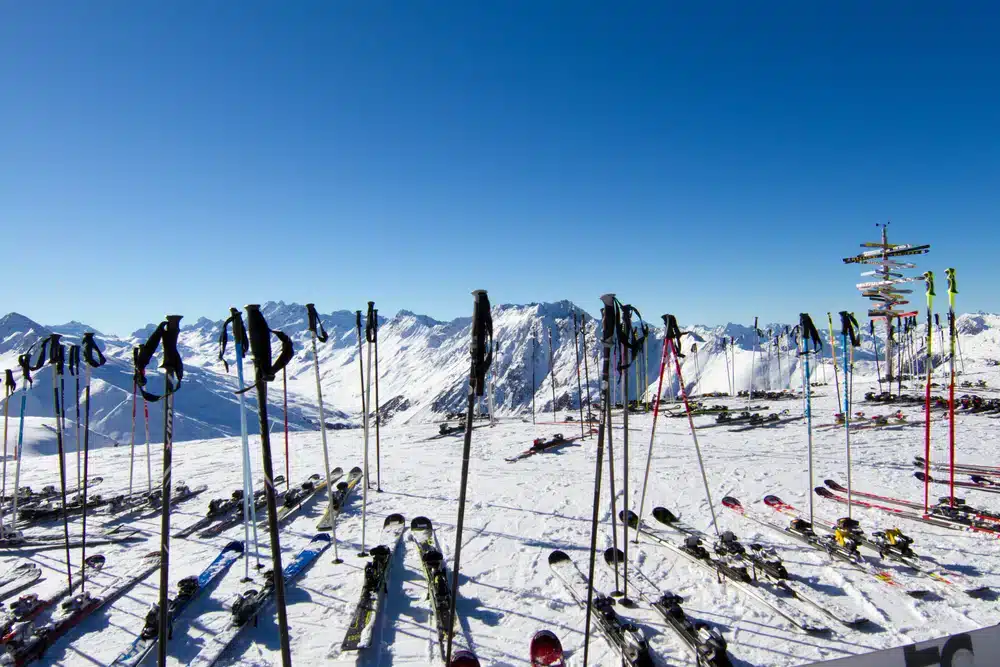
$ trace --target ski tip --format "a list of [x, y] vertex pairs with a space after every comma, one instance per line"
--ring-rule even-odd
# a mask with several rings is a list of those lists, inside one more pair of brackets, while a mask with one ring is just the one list
[[933, 481], [933, 478], [924, 474], [922, 471], [918, 471], [914, 473], [914, 477], [921, 481]]
[[227, 544], [223, 551], [234, 551], [241, 554], [244, 550], [244, 545], [242, 541], [237, 540], [233, 540]]
[[549, 564], [554, 565], [560, 563], [567, 562], [571, 560], [569, 556], [564, 552], [560, 550], [553, 550], [549, 555], [548, 560]]
[[638, 517], [635, 513], [630, 510], [620, 510], [619, 513], [619, 519], [622, 521], [627, 523], [629, 527], [634, 528], [638, 526]]
[[678, 522], [678, 517], [675, 515], [668, 509], [661, 506], [653, 508], [652, 513], [654, 518], [661, 523], [668, 525]]
[[547, 666], [559, 666], [564, 665], [564, 651], [561, 642], [555, 634], [549, 630], [539, 630], [533, 637], [530, 644], [530, 656], [532, 661], [532, 665]]
[[624, 555], [623, 551], [614, 547], [610, 547], [605, 550], [603, 555], [605, 562], [615, 567], [618, 563], [624, 562]]
[[320, 532], [315, 534], [311, 539], [312, 542], [316, 542], [331, 543], [331, 537], [329, 533], [324, 532]]
[[833, 480], [828, 479], [824, 480], [824, 484], [828, 487], [836, 491], [846, 491], [845, 487]]
[[398, 513], [394, 513], [387, 516], [384, 522], [383, 527], [388, 527], [397, 525], [401, 525], [405, 524], [405, 519], [403, 515]]
[[87, 557], [86, 562], [87, 566], [92, 569], [99, 570], [103, 567], [106, 562], [106, 557], [101, 554], [95, 554]]
[[820, 496], [826, 498], [835, 498], [834, 494], [831, 491], [824, 487], [816, 487], [815, 492]]
[[361, 467], [357, 466], [355, 466], [350, 470], [349, 475], [354, 476], [363, 474], [363, 471]]
[[338, 466], [336, 467], [330, 471], [330, 477], [342, 475], [343, 471], [342, 467]]
[[740, 501], [732, 496], [725, 496], [721, 501], [724, 506], [728, 508], [736, 510], [742, 512], [744, 509]]
[[772, 506], [784, 504], [782, 500], [778, 496], [774, 495], [766, 495], [763, 500], [764, 503], [769, 506]]
[[425, 530], [433, 530], [433, 523], [429, 518], [422, 516], [418, 516], [412, 520], [410, 526], [412, 531]]

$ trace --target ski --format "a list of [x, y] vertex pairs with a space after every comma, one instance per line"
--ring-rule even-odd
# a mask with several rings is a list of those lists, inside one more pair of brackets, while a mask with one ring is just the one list
[[[965, 473], [972, 474], [1000, 476], [1000, 468], [985, 465], [965, 464], [955, 463], [955, 470]], [[925, 466], [925, 458], [917, 455], [914, 459], [914, 465], [922, 470]], [[930, 467], [935, 470], [942, 471], [948, 471], [950, 467], [946, 464], [940, 464], [932, 463]]]
[[506, 462], [512, 463], [539, 453], [547, 451], [559, 446], [573, 443], [578, 438], [565, 438], [562, 433], [557, 433], [551, 439], [547, 440], [540, 438], [535, 439], [530, 448], [514, 456], [505, 459]]
[[748, 431], [759, 428], [771, 428], [783, 425], [804, 419], [804, 415], [780, 418], [772, 418], [773, 414], [758, 420], [751, 420], [750, 424], [745, 426], [729, 430], [729, 432], [735, 433]]
[[[200, 594], [216, 579], [222, 576], [225, 572], [244, 552], [244, 544], [239, 541], [231, 541], [198, 576], [181, 579], [178, 583], [178, 593], [170, 602], [168, 610], [168, 624], [172, 631], [175, 621], [191, 603]], [[113, 661], [112, 666], [138, 666], [155, 647], [158, 641], [159, 615], [159, 606], [153, 603], [146, 617], [144, 626], [137, 638]]]
[[[798, 579], [791, 576], [784, 564], [774, 551], [757, 544], [743, 545], [731, 531], [724, 531], [714, 546], [715, 553], [741, 561], [749, 567], [755, 579], [761, 574], [788, 596], [796, 598], [839, 623], [849, 627], [857, 627], [868, 623], [869, 619], [848, 609], [837, 602], [828, 598], [817, 598], [815, 591]], [[665, 507], [654, 507], [653, 512], [654, 518], [663, 525], [683, 534], [695, 536], [707, 543], [711, 542], [709, 537], [680, 520]]]
[[[8, 534], [4, 539], [0, 539], [0, 552], [6, 549], [22, 551], [41, 551], [55, 549], [61, 549], [65, 547], [65, 536], [47, 535], [40, 536], [32, 535], [24, 535], [19, 532], [15, 534]], [[110, 530], [87, 536], [87, 546], [96, 546], [145, 539], [146, 535], [137, 529], [119, 526]], [[79, 537], [70, 539], [70, 548], [77, 548], [81, 546], [83, 540]]]
[[[632, 584], [646, 602], [661, 615], [668, 625], [692, 653], [698, 667], [731, 667], [732, 664], [727, 654], [727, 643], [721, 633], [715, 628], [705, 623], [694, 621], [688, 617], [681, 607], [682, 597], [669, 592], [661, 593], [655, 583], [638, 568], [633, 566], [632, 571], [633, 577]], [[610, 546], [604, 553], [604, 561], [612, 571], [617, 570], [618, 575], [623, 576], [624, 553]]]
[[[241, 509], [229, 514], [229, 515], [218, 520], [198, 534], [200, 538], [210, 538], [218, 535], [233, 527], [242, 524], [244, 518], [241, 505]], [[265, 509], [266, 503], [266, 495], [264, 489], [260, 489], [254, 492], [254, 508], [256, 512], [261, 513]], [[317, 483], [322, 478], [318, 473], [310, 475], [302, 485]], [[288, 491], [282, 491], [276, 494], [276, 502], [282, 503]]]
[[[279, 525], [298, 512], [306, 502], [317, 493], [325, 489], [328, 481], [324, 478], [320, 478], [316, 481], [311, 478], [298, 487], [293, 488], [285, 492], [282, 500], [282, 504], [277, 513], [277, 521]], [[343, 468], [337, 467], [330, 471], [330, 483], [336, 483], [343, 475]], [[261, 526], [267, 525], [267, 518], [258, 521]]]
[[563, 648], [559, 638], [550, 630], [539, 630], [532, 638], [529, 649], [529, 654], [531, 662], [531, 667], [566, 667]]
[[370, 646], [384, 595], [387, 591], [387, 583], [392, 564], [394, 554], [405, 528], [405, 520], [401, 514], [392, 514], [385, 518], [380, 543], [370, 551], [371, 559], [365, 566], [363, 583], [359, 599], [341, 646], [341, 650], [350, 651], [364, 649]]
[[[948, 498], [943, 498], [939, 504], [931, 506], [930, 513], [925, 514], [921, 504], [910, 501], [885, 497], [874, 498], [888, 504], [883, 504], [859, 499], [852, 496], [866, 497], [860, 492], [852, 492], [851, 504], [869, 509], [877, 509], [901, 517], [952, 529], [986, 533], [1000, 538], [1000, 525], [995, 518], [980, 513], [981, 511], [965, 507], [964, 502], [958, 499], [954, 507], [948, 506]], [[844, 495], [840, 495], [825, 487], [816, 487], [815, 492], [822, 498], [847, 505], [849, 499]]]
[[353, 467], [349, 473], [346, 481], [342, 481], [336, 484], [336, 489], [333, 494], [331, 502], [327, 505], [323, 515], [317, 525], [317, 530], [332, 530], [334, 524], [337, 520], [345, 505], [350, 495], [361, 480], [363, 476], [363, 470], [359, 467]]
[[[206, 515], [197, 521], [174, 533], [174, 537], [181, 538], [187, 537], [209, 526], [217, 521], [223, 520], [241, 512], [243, 508], [243, 489], [235, 489], [229, 498], [217, 498], [210, 501]], [[276, 486], [284, 483], [284, 476], [278, 474], [273, 481]], [[263, 494], [263, 490], [255, 492], [255, 498]]]
[[[104, 525], [119, 523], [159, 515], [162, 508], [162, 493], [158, 489], [126, 501], [122, 506], [112, 508], [111, 513], [116, 515]], [[205, 492], [209, 488], [205, 484], [192, 488], [183, 483], [178, 483], [173, 489], [170, 502], [171, 511], [181, 503], [194, 498]]]
[[422, 566], [428, 586], [428, 593], [437, 630], [439, 650], [443, 661], [446, 652], [445, 648], [451, 629], [445, 626], [454, 600], [448, 579], [443, 555], [439, 549], [432, 522], [426, 517], [421, 516], [411, 520], [410, 537], [418, 548]]
[[[232, 605], [232, 615], [228, 625], [207, 642], [189, 664], [193, 667], [209, 667], [217, 662], [245, 627], [252, 623], [270, 602], [274, 593], [273, 570], [264, 574], [264, 582], [259, 590], [249, 590], [241, 593]], [[328, 534], [321, 533], [314, 536], [308, 545], [298, 553], [284, 569], [281, 575], [285, 583], [289, 583], [298, 576], [328, 548], [331, 542]]]
[[[33, 620], [44, 611], [68, 595], [82, 583], [82, 579], [76, 576], [72, 583], [72, 587], [65, 585], [53, 595], [45, 599], [40, 599], [37, 594], [29, 593], [21, 596], [10, 604], [10, 611], [0, 614], [0, 644], [6, 644], [10, 631], [15, 624]], [[87, 557], [86, 566], [88, 575], [101, 570], [105, 563], [105, 556], [97, 554]]]
[[747, 519], [808, 545], [832, 558], [846, 563], [857, 571], [865, 573], [883, 583], [912, 597], [920, 598], [927, 594], [928, 590], [902, 584], [892, 573], [877, 567], [864, 558], [858, 549], [859, 544], [847, 535], [817, 535], [809, 522], [802, 518], [793, 507], [784, 503], [776, 496], [770, 495], [765, 497], [764, 503], [776, 511], [792, 517], [791, 523], [786, 527], [744, 507], [739, 500], [731, 496], [725, 497], [722, 502], [724, 506]]
[[72, 595], [61, 601], [49, 623], [36, 628], [32, 621], [17, 622], [5, 638], [6, 653], [0, 657], [0, 664], [19, 667], [40, 658], [51, 646], [86, 618], [112, 602], [159, 567], [160, 559], [159, 551], [145, 555], [140, 563], [99, 590], [96, 595], [88, 591]]
[[[1000, 486], [993, 483], [982, 483], [974, 481], [969, 482], [958, 480], [951, 482], [944, 480], [937, 479], [931, 476], [926, 476], [922, 471], [914, 472], [914, 476], [922, 482], [926, 480], [932, 483], [943, 485], [947, 485], [952, 484], [956, 487], [981, 491], [988, 493], [1000, 493]], [[974, 510], [977, 517], [996, 521], [1000, 521], [1000, 515], [984, 510]]]
[[[614, 609], [612, 599], [595, 588], [593, 592], [594, 625], [603, 633], [609, 644], [619, 652], [623, 663], [631, 667], [651, 667], [655, 664], [647, 640], [639, 627], [621, 618]], [[553, 572], [562, 582], [575, 602], [581, 607], [586, 608], [588, 582], [586, 576], [564, 551], [556, 550], [549, 553], [548, 562]]]
[[32, 585], [40, 578], [42, 573], [36, 564], [28, 562], [22, 562], [12, 568], [0, 576], [0, 601], [4, 600]]
[[[643, 522], [638, 522], [638, 532], [670, 550], [692, 563], [715, 574], [720, 582], [730, 586], [758, 602], [785, 619], [802, 632], [809, 633], [825, 633], [830, 631], [829, 627], [788, 602], [791, 596], [780, 595], [771, 587], [753, 579], [744, 565], [738, 564], [727, 557], [713, 558], [697, 535], [686, 535], [683, 546], [673, 542]], [[633, 513], [629, 515], [630, 524], [635, 528], [637, 518]]]

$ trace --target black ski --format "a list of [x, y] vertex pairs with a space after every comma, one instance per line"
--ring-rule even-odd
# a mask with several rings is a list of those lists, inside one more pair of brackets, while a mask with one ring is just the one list
[[384, 521], [382, 537], [379, 545], [370, 550], [371, 559], [365, 566], [363, 583], [358, 602], [341, 646], [344, 651], [360, 650], [370, 646], [375, 626], [386, 588], [394, 553], [405, 527], [404, 517], [400, 514], [390, 514]]

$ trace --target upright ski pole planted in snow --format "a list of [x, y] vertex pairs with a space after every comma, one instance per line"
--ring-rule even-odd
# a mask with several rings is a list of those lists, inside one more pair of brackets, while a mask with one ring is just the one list
[[585, 437], [583, 410], [583, 397], [580, 364], [579, 339], [578, 318], [575, 310], [573, 314], [574, 334], [574, 344], [576, 356], [576, 372], [578, 384], [578, 398], [581, 427], [581, 438]]
[[[246, 305], [250, 347], [255, 369], [255, 385], [257, 396], [265, 489], [272, 557], [272, 577], [278, 613], [279, 639], [283, 667], [291, 667], [291, 658], [281, 552], [270, 438], [267, 415], [267, 383], [275, 380], [277, 372], [286, 366], [292, 357], [293, 349], [291, 340], [284, 332], [270, 330], [258, 304]], [[277, 360], [272, 362], [270, 334], [275, 334], [281, 344], [281, 352]]]
[[[173, 428], [173, 395], [180, 387], [183, 376], [183, 364], [177, 346], [181, 315], [167, 315], [141, 347], [136, 359], [134, 378], [145, 400], [151, 402], [164, 401], [164, 428], [161, 505], [160, 583], [158, 613], [158, 667], [165, 667], [170, 626], [169, 611], [169, 541], [170, 513], [172, 502], [172, 450]], [[145, 373], [146, 366], [151, 362], [158, 348], [162, 350], [160, 367], [164, 372], [164, 391], [162, 396], [146, 391], [147, 380]]]
[[363, 491], [362, 508], [361, 550], [357, 556], [366, 558], [369, 554], [366, 549], [367, 501], [367, 495], [370, 484], [369, 463], [369, 440], [370, 428], [369, 424], [371, 399], [372, 382], [371, 375], [372, 365], [373, 339], [370, 334], [371, 321], [374, 316], [374, 302], [369, 300], [366, 318], [366, 340], [368, 344], [367, 367], [367, 391], [362, 387], [365, 397], [366, 410], [363, 416], [363, 435], [364, 441], [363, 450], [364, 479], [365, 483]]
[[[378, 310], [374, 308], [369, 325], [372, 331], [372, 337], [374, 348], [374, 369], [375, 403], [374, 409], [375, 421], [376, 463], [376, 488], [377, 492], [381, 492], [380, 462], [380, 413], [379, 390], [378, 335]], [[493, 417], [493, 409], [491, 406], [491, 420]]]
[[59, 462], [61, 503], [61, 512], [64, 531], [66, 564], [69, 585], [72, 590], [72, 571], [68, 522], [68, 517], [66, 507], [66, 476], [60, 394], [59, 389], [61, 384], [65, 361], [65, 348], [60, 342], [61, 335], [52, 333], [43, 345], [43, 352], [48, 344], [48, 363], [52, 369], [52, 375], [54, 406], [54, 415], [56, 423], [57, 443]]
[[[356, 310], [356, 330], [358, 346], [359, 371], [361, 402], [362, 412], [361, 410], [362, 424], [364, 429], [363, 438], [367, 436], [366, 424], [367, 418], [367, 406], [365, 389], [363, 344], [361, 319], [362, 321], [362, 310]], [[364, 450], [365, 460], [363, 460], [363, 468], [365, 472], [364, 483], [367, 486], [369, 482], [367, 475], [368, 466], [367, 457], [367, 449], [365, 446]]]
[[[831, 349], [831, 357], [834, 361], [834, 371], [836, 395], [841, 396], [839, 378], [836, 362], [836, 350], [834, 340], [832, 314], [828, 311], [828, 330]], [[809, 336], [805, 330], [802, 331], [803, 338], [803, 342], [807, 347]], [[806, 363], [806, 368], [808, 368], [808, 360]], [[822, 346], [820, 346], [819, 350], [822, 350]]]
[[80, 346], [76, 345], [70, 345], [68, 351], [67, 368], [74, 379], [75, 395], [75, 438], [77, 466], [77, 495], [81, 492], [82, 487], [81, 446], [80, 419]]
[[287, 382], [287, 366], [282, 371], [283, 405], [284, 440], [285, 460], [285, 469], [286, 489], [290, 488], [290, 481], [291, 477], [290, 468], [289, 426], [288, 423], [288, 405]]
[[[858, 323], [854, 316], [846, 311], [840, 311], [843, 354], [844, 377], [845, 381], [844, 385], [843, 408], [845, 428], [848, 501], [848, 517], [851, 518], [853, 497], [851, 448], [850, 439], [850, 429], [851, 399], [849, 393], [850, 382], [848, 378], [853, 378], [853, 364], [849, 364], [849, 351], [861, 344], [858, 334]], [[834, 357], [834, 366], [836, 361]]]
[[[822, 340], [820, 335], [809, 315], [805, 313], [800, 313], [800, 324], [802, 343], [801, 354], [804, 360], [805, 386], [805, 412], [807, 427], [808, 484], [807, 493], [809, 500], [809, 516], [810, 524], [814, 523], [814, 513], [813, 490], [814, 486], [813, 459], [813, 438], [811, 418], [811, 392], [809, 379], [809, 355], [822, 351]], [[811, 341], [813, 348], [809, 349]], [[830, 319], [832, 324], [832, 315]]]
[[336, 533], [336, 518], [333, 511], [333, 497], [334, 489], [330, 475], [331, 468], [330, 466], [326, 428], [325, 415], [318, 358], [318, 342], [326, 343], [328, 339], [328, 335], [323, 326], [319, 315], [313, 303], [306, 304], [309, 330], [311, 335], [320, 423], [321, 439], [323, 451], [324, 473], [326, 478], [328, 511], [331, 518], [331, 527], [334, 550], [334, 562], [338, 564], [342, 562], [339, 557]]
[[955, 450], [955, 401], [954, 397], [955, 389], [955, 355], [957, 339], [955, 304], [955, 297], [957, 293], [957, 283], [954, 268], [947, 268], [946, 273], [948, 284], [949, 313], [950, 355], [949, 413], [949, 501], [951, 508], [955, 505], [954, 482]]
[[91, 389], [91, 371], [102, 366], [106, 363], [106, 358], [97, 346], [92, 332], [84, 332], [82, 339], [82, 355], [85, 362], [85, 410], [83, 458], [82, 515], [81, 540], [81, 568], [80, 573], [82, 590], [86, 583], [86, 561], [87, 514], [88, 510], [87, 502], [89, 479], [89, 448]]
[[[8, 449], [9, 405], [11, 398], [16, 391], [17, 387], [12, 371], [8, 368], [5, 372], [4, 399], [4, 419], [2, 489], [0, 489], [0, 498], [6, 498], [7, 467]], [[3, 511], [0, 507], [0, 540], [5, 533], [5, 528], [3, 518]]]
[[[228, 374], [229, 368], [225, 355], [228, 337], [227, 331], [230, 324], [232, 328], [236, 363], [238, 386], [237, 393], [240, 409], [241, 443], [242, 454], [244, 543], [249, 546], [251, 529], [253, 533], [253, 543], [257, 570], [262, 567], [260, 560], [255, 497], [249, 442], [245, 393], [246, 389], [244, 375], [243, 362], [249, 350], [249, 340], [242, 316], [238, 309], [231, 307], [229, 318], [224, 321], [220, 332], [219, 341], [220, 349], [219, 358]], [[244, 581], [250, 581], [249, 570], [249, 551], [244, 551], [245, 572]]]
[[935, 296], [933, 272], [927, 271], [925, 276], [927, 311], [926, 371], [925, 394], [925, 448], [924, 459], [925, 463], [924, 470], [924, 511], [926, 515], [929, 511], [929, 494], [931, 447], [931, 389], [933, 369], [933, 355], [932, 351], [933, 335], [932, 321], [933, 311], [933, 300]]
[[477, 399], [484, 395], [486, 373], [492, 363], [493, 349], [493, 330], [489, 299], [485, 290], [477, 290], [472, 293], [474, 297], [474, 307], [471, 330], [472, 340], [470, 348], [471, 356], [471, 363], [467, 410], [458, 512], [456, 527], [455, 560], [452, 575], [452, 601], [449, 610], [445, 665], [451, 665], [455, 618], [455, 607], [458, 599], [461, 553], [472, 436], [474, 405]]
[[590, 545], [587, 600], [585, 612], [583, 667], [588, 666], [590, 632], [593, 609], [593, 600], [595, 567], [600, 510], [600, 497], [604, 450], [605, 426], [610, 429], [611, 408], [609, 391], [612, 350], [615, 344], [618, 329], [619, 313], [614, 294], [605, 294], [600, 298], [603, 303], [601, 328], [602, 364], [599, 378], [600, 388], [600, 405], [601, 413], [596, 455], [596, 463]]
[[[651, 469], [651, 461], [658, 417], [659, 407], [661, 399], [663, 382], [667, 360], [667, 356], [668, 348], [665, 337], [663, 343], [656, 396], [654, 397], [653, 418], [651, 429], [650, 441], [648, 450], [643, 485], [640, 497], [638, 516], [642, 518], [644, 510], [644, 504], [648, 483], [649, 474]], [[639, 539], [639, 525], [635, 525], [634, 542], [638, 545]]]
[[547, 331], [548, 335], [549, 362], [550, 380], [552, 392], [552, 421], [554, 422], [558, 421], [556, 417], [556, 386], [554, 366], [554, 361], [552, 339], [552, 332], [550, 327]]
[[1, 537], [17, 538], [18, 534], [17, 530], [18, 510], [20, 490], [20, 477], [23, 445], [25, 416], [28, 387], [33, 383], [31, 372], [38, 370], [44, 365], [46, 359], [45, 354], [45, 342], [39, 352], [38, 360], [35, 364], [31, 364], [31, 353], [33, 346], [25, 353], [18, 356], [18, 362], [22, 372], [23, 379], [21, 397], [18, 437], [15, 452], [15, 467], [14, 496], [12, 506], [12, 513], [11, 530]]
[[592, 417], [592, 411], [590, 395], [589, 363], [588, 359], [587, 338], [586, 315], [581, 312], [581, 328], [583, 335], [583, 349], [584, 371], [584, 378], [587, 388], [587, 419], [589, 424]]

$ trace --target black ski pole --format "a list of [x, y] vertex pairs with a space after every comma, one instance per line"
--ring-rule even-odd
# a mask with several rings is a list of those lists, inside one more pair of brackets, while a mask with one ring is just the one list
[[[7, 465], [8, 451], [9, 406], [10, 400], [17, 390], [17, 385], [11, 369], [6, 369], [5, 374], [4, 417], [4, 433], [2, 477], [2, 489], [0, 489], [0, 499], [5, 502], [6, 498]], [[6, 532], [3, 520], [3, 511], [0, 507], [0, 540]]]
[[583, 411], [583, 398], [580, 365], [579, 335], [578, 324], [578, 318], [575, 310], [573, 314], [574, 334], [574, 345], [576, 356], [576, 372], [578, 384], [578, 397], [580, 420], [581, 434], [581, 438], [585, 437]]
[[531, 387], [532, 423], [534, 426], [535, 422], [535, 403], [536, 399], [535, 395], [537, 391], [536, 379], [535, 362], [537, 347], [537, 341], [535, 329], [532, 329], [532, 352], [531, 361], [532, 383]]
[[612, 348], [615, 342], [617, 327], [617, 314], [615, 294], [605, 294], [600, 298], [604, 305], [602, 312], [602, 364], [600, 374], [600, 407], [601, 413], [597, 444], [596, 462], [589, 561], [587, 601], [585, 611], [585, 628], [583, 667], [588, 666], [590, 632], [593, 602], [595, 566], [600, 509], [600, 498], [603, 462], [605, 431], [605, 423], [610, 429], [610, 417], [611, 411], [609, 389]]
[[[367, 406], [365, 394], [363, 345], [361, 318], [362, 320], [362, 311], [356, 310], [356, 329], [358, 345], [359, 362], [360, 391], [362, 408], [361, 415], [363, 429], [366, 437], [368, 431], [365, 429], [367, 410]], [[364, 450], [365, 459], [363, 462], [363, 468], [365, 472], [364, 483], [367, 487], [369, 481], [367, 473], [368, 469], [367, 460], [367, 449]]]
[[456, 534], [455, 559], [452, 575], [452, 602], [449, 608], [448, 630], [445, 661], [445, 665], [451, 665], [456, 605], [458, 597], [462, 542], [473, 424], [475, 400], [483, 396], [486, 388], [485, 376], [492, 362], [493, 348], [493, 330], [489, 299], [485, 290], [476, 290], [472, 293], [474, 297], [474, 307], [471, 330], [472, 340], [470, 348], [471, 364], [463, 455]]
[[48, 345], [48, 362], [52, 369], [53, 394], [54, 402], [54, 415], [56, 423], [57, 445], [59, 460], [61, 504], [61, 510], [64, 532], [67, 575], [70, 588], [72, 590], [72, 573], [68, 519], [66, 504], [66, 477], [60, 394], [59, 390], [62, 378], [65, 362], [65, 348], [60, 342], [61, 335], [52, 333], [43, 345], [42, 352], [46, 351], [45, 345]]
[[[169, 634], [169, 569], [170, 527], [169, 516], [171, 508], [172, 494], [173, 395], [180, 387], [183, 375], [183, 365], [177, 346], [181, 315], [168, 315], [156, 328], [134, 357], [135, 366], [134, 379], [144, 399], [150, 402], [156, 402], [162, 399], [164, 408], [164, 434], [161, 491], [161, 528], [159, 602], [157, 611], [158, 631], [158, 666], [165, 667]], [[164, 372], [164, 388], [162, 396], [145, 390], [148, 381], [145, 374], [146, 367], [152, 361], [157, 349], [161, 349], [161, 367]]]
[[81, 476], [81, 450], [80, 425], [80, 346], [76, 345], [70, 345], [68, 353], [68, 367], [70, 374], [74, 377], [75, 389], [75, 412], [76, 418], [75, 423], [77, 470], [77, 494], [80, 494], [82, 485]]
[[106, 358], [97, 346], [92, 332], [85, 332], [82, 339], [82, 355], [86, 364], [85, 395], [85, 415], [83, 443], [82, 521], [81, 552], [81, 591], [85, 586], [86, 580], [87, 501], [89, 477], [89, 427], [91, 395], [91, 374], [93, 369], [103, 366], [106, 362]]
[[552, 334], [551, 327], [547, 329], [548, 338], [549, 360], [550, 378], [552, 393], [552, 421], [557, 422], [556, 413], [556, 387], [553, 350], [552, 341]]
[[[291, 658], [281, 552], [271, 449], [267, 413], [267, 383], [274, 380], [278, 371], [282, 370], [293, 356], [293, 348], [291, 340], [284, 332], [270, 330], [258, 304], [246, 305], [248, 331], [255, 370], [255, 384], [257, 395], [265, 489], [272, 557], [272, 579], [278, 611], [279, 637], [283, 667], [291, 667]], [[270, 334], [275, 334], [281, 344], [281, 352], [277, 360], [272, 363]]]

